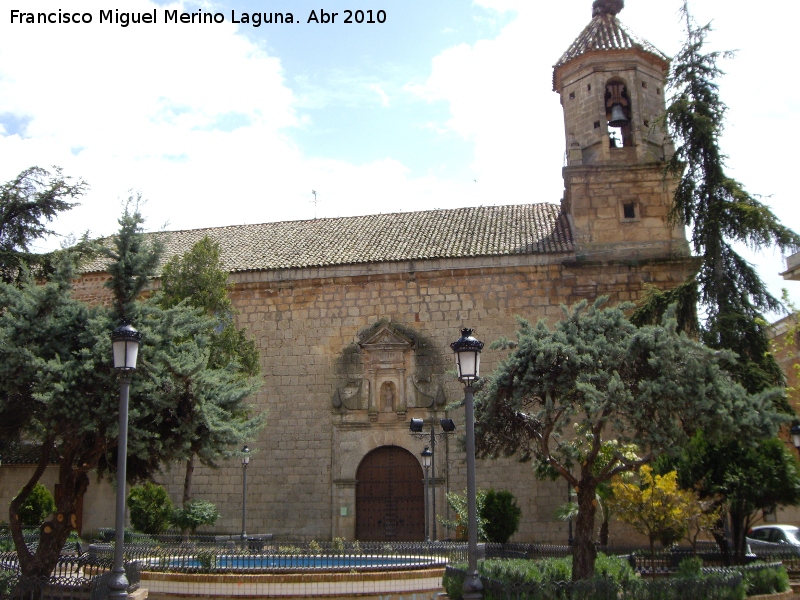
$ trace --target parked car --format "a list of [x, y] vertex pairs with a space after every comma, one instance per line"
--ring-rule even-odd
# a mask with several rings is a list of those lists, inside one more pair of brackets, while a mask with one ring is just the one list
[[774, 553], [784, 553], [789, 552], [796, 555], [800, 555], [800, 528], [792, 525], [769, 525], [755, 527], [750, 530], [747, 535], [747, 542], [754, 553], [759, 555], [759, 552]]

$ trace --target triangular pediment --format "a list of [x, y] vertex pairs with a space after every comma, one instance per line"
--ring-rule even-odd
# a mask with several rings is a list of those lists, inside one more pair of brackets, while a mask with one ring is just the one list
[[389, 322], [380, 326], [359, 343], [360, 347], [365, 350], [390, 348], [395, 349], [409, 349], [414, 346], [414, 341], [393, 327]]

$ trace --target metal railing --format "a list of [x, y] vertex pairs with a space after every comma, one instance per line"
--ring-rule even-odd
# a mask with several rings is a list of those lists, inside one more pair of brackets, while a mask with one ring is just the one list
[[[709, 574], [702, 578], [688, 579], [649, 579], [641, 578], [620, 582], [600, 578], [571, 582], [506, 582], [484, 577], [480, 577], [484, 588], [484, 600], [584, 600], [588, 598], [595, 600], [732, 600], [739, 597], [742, 584], [742, 574], [735, 571]], [[445, 576], [459, 583], [467, 575], [466, 570], [447, 566]]]
[[[49, 577], [44, 578], [22, 576], [16, 553], [2, 553], [0, 557], [0, 600], [12, 599], [17, 600], [103, 600], [108, 594], [107, 584], [113, 569], [113, 561], [105, 560], [90, 560], [88, 553], [79, 557], [71, 556], [60, 557]], [[129, 585], [128, 592], [134, 592], [139, 588], [141, 580], [141, 566], [139, 562], [126, 561], [124, 566]]]

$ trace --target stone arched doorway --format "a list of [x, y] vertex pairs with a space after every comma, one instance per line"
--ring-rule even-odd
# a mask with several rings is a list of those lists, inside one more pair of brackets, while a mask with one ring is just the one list
[[368, 453], [361, 462], [356, 473], [356, 539], [362, 541], [423, 541], [425, 526], [423, 473], [422, 468], [412, 453], [398, 446], [382, 446]]

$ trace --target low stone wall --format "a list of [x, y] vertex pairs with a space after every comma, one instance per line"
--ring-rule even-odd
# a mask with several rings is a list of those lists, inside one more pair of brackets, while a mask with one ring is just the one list
[[141, 585], [147, 589], [151, 600], [200, 599], [237, 600], [256, 597], [279, 597], [284, 599], [325, 597], [329, 600], [355, 597], [366, 600], [412, 600], [429, 600], [442, 591], [443, 568], [377, 572], [275, 574], [188, 574], [143, 572]]

